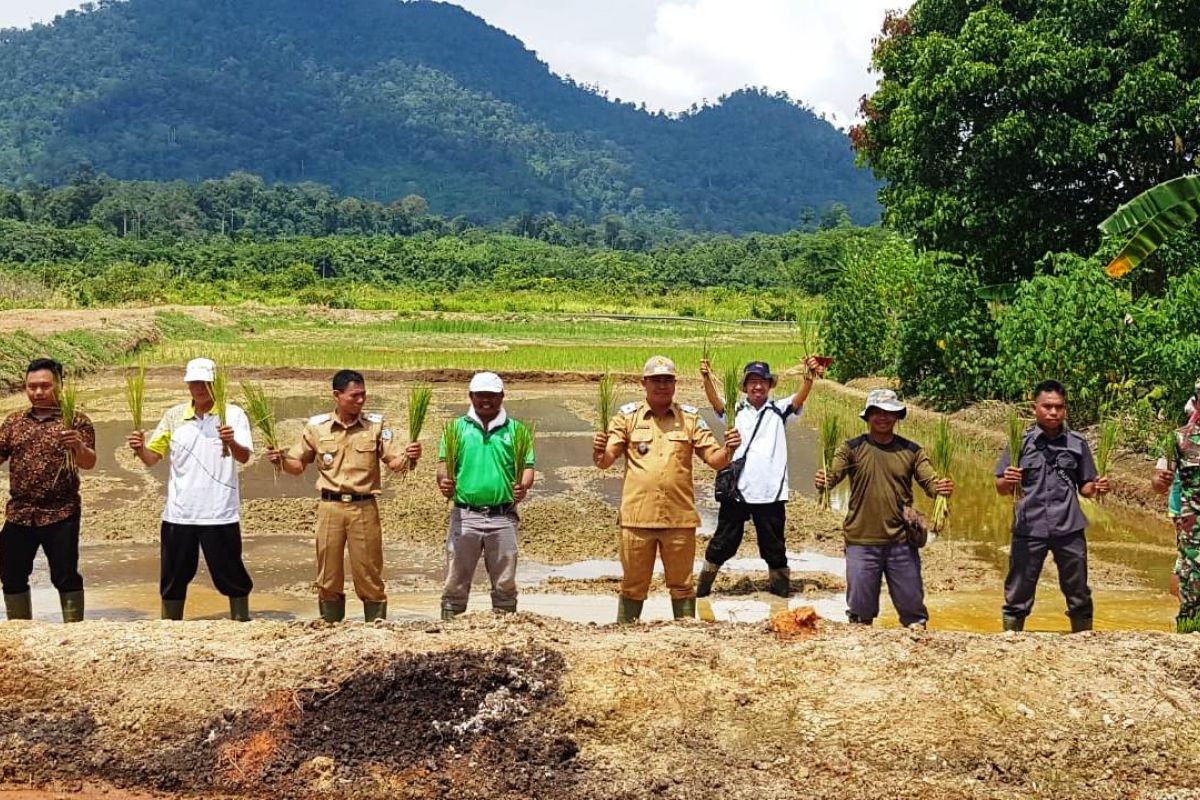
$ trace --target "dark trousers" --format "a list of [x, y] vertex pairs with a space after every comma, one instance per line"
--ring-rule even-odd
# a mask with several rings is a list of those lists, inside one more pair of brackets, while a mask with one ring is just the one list
[[886, 576], [889, 593], [902, 625], [928, 622], [928, 612], [924, 602], [924, 592], [921, 574], [921, 561], [918, 549], [906, 543], [895, 543], [886, 545], [846, 545], [846, 556], [848, 613], [859, 622], [870, 624], [878, 614], [882, 578]]
[[748, 520], [753, 520], [760, 555], [771, 569], [779, 569], [788, 567], [784, 535], [786, 502], [758, 504], [749, 504], [736, 501], [724, 501], [719, 504], [717, 528], [706, 549], [705, 560], [719, 567], [735, 555], [743, 540], [745, 524]]
[[209, 572], [218, 591], [227, 597], [245, 597], [252, 591], [253, 583], [243, 563], [240, 523], [217, 525], [187, 525], [164, 522], [161, 527], [161, 542], [160, 593], [163, 600], [185, 600], [189, 583], [195, 576], [198, 566], [199, 552], [202, 548]]
[[78, 570], [79, 552], [80, 517], [76, 515], [60, 522], [44, 526], [32, 527], [6, 522], [0, 533], [0, 578], [4, 594], [21, 594], [30, 591], [29, 581], [38, 547], [42, 548], [49, 566], [51, 582], [59, 592], [75, 592], [83, 589], [83, 579]]
[[1006, 617], [1023, 619], [1029, 615], [1034, 605], [1035, 592], [1047, 552], [1052, 554], [1059, 573], [1059, 584], [1067, 602], [1067, 615], [1073, 619], [1091, 619], [1093, 615], [1093, 602], [1087, 580], [1087, 553], [1084, 532], [1047, 538], [1013, 537], [1010, 558], [1010, 568], [1005, 581], [1005, 602], [1002, 613]]

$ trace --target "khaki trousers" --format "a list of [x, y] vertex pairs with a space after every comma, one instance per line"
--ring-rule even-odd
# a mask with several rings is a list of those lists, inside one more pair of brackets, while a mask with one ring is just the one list
[[376, 500], [369, 500], [349, 503], [323, 500], [318, 505], [316, 540], [317, 568], [316, 586], [321, 600], [337, 600], [344, 597], [344, 553], [348, 544], [353, 584], [356, 595], [365, 602], [385, 602], [386, 596], [382, 575], [383, 559], [381, 524]]
[[656, 554], [660, 554], [663, 564], [666, 583], [672, 599], [684, 599], [695, 597], [693, 571], [696, 547], [695, 528], [683, 528], [669, 529], [622, 527], [620, 554], [623, 572], [620, 590], [621, 597], [641, 602], [647, 598], [652, 577]]

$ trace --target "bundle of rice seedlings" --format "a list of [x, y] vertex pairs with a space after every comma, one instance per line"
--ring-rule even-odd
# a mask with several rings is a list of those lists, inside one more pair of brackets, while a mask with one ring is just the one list
[[600, 379], [598, 383], [597, 404], [597, 431], [603, 433], [607, 431], [614, 412], [614, 397], [615, 381], [607, 371]]
[[1168, 470], [1172, 470], [1176, 459], [1176, 452], [1177, 440], [1175, 431], [1171, 431], [1162, 435], [1157, 441], [1154, 450], [1156, 455], [1160, 456], [1166, 460]]
[[[422, 430], [432, 398], [432, 389], [428, 386], [415, 386], [410, 389], [408, 401], [408, 430], [410, 443], [417, 441]], [[416, 464], [412, 459], [407, 459], [405, 473], [415, 468]]]
[[734, 369], [728, 369], [723, 372], [722, 377], [726, 418], [731, 421], [741, 390], [741, 385], [742, 373]]
[[703, 336], [702, 347], [702, 360], [709, 362], [711, 365], [711, 343], [710, 334], [706, 331]]
[[453, 480], [457, 480], [458, 467], [460, 463], [461, 435], [458, 419], [452, 419], [443, 425], [442, 434], [442, 451], [447, 475]]
[[[69, 430], [74, 429], [77, 423], [79, 402], [78, 397], [78, 389], [73, 381], [65, 375], [57, 383], [56, 392], [62, 419], [62, 425], [64, 429]], [[67, 448], [65, 461], [62, 468], [71, 473], [78, 473], [78, 468], [74, 450]]]
[[536, 433], [536, 423], [515, 425], [513, 433], [512, 446], [514, 465], [513, 483], [518, 482], [533, 455], [534, 440]]
[[131, 415], [134, 430], [141, 432], [144, 428], [144, 404], [146, 371], [144, 362], [139, 362], [135, 371], [125, 376], [127, 404]]
[[[259, 385], [243, 382], [242, 389], [246, 405], [246, 410], [251, 424], [261, 432], [264, 442], [269, 449], [279, 450], [279, 443], [276, 419], [273, 404], [267, 397], [264, 389]], [[280, 472], [280, 464], [273, 464], [276, 475]]]
[[[224, 367], [217, 367], [214, 373], [214, 378], [210, 386], [210, 394], [213, 400], [213, 412], [217, 415], [220, 426], [224, 427], [227, 423], [228, 391], [228, 376]], [[228, 457], [231, 453], [227, 445], [223, 445], [223, 456]]]
[[[1023, 449], [1025, 432], [1025, 426], [1015, 409], [1010, 409], [1007, 420], [1007, 437], [1011, 466], [1019, 467], [1020, 456]], [[1019, 483], [1013, 489], [1013, 499], [1018, 499], [1024, 494]]]
[[[952, 472], [955, 446], [948, 418], [944, 415], [939, 418], [931, 451], [931, 460], [939, 479], [949, 478]], [[935, 501], [930, 526], [932, 532], [940, 534], [946, 527], [949, 515], [948, 498], [938, 493]]]
[[[1095, 457], [1097, 473], [1101, 478], [1108, 475], [1112, 460], [1112, 456], [1118, 442], [1119, 430], [1118, 420], [1111, 418], [1101, 420]], [[1098, 501], [1103, 499], [1099, 496]]]
[[[822, 464], [822, 470], [827, 476], [836, 451], [841, 442], [841, 427], [839, 418], [832, 412], [822, 418], [820, 428], [820, 437]], [[820, 491], [819, 504], [822, 509], [831, 509], [831, 489], [827, 486]]]

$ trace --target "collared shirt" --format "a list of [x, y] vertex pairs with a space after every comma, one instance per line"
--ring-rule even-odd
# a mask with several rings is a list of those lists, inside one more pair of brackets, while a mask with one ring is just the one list
[[[525, 426], [517, 420], [508, 417], [504, 409], [485, 426], [473, 409], [455, 421], [459, 435], [458, 461], [454, 478], [456, 484], [454, 502], [472, 506], [493, 506], [511, 504], [514, 498], [512, 485], [520, 477], [517, 473], [513, 448], [514, 435]], [[534, 455], [531, 450], [521, 471], [534, 466]], [[439, 461], [445, 461], [445, 437], [439, 447]]]
[[834, 486], [848, 475], [850, 482], [850, 495], [847, 514], [843, 525], [845, 542], [849, 544], [880, 545], [903, 541], [905, 535], [901, 509], [913, 502], [912, 481], [916, 481], [929, 496], [933, 497], [938, 478], [928, 457], [920, 445], [897, 435], [886, 445], [877, 443], [868, 435], [862, 435], [839, 445], [828, 473], [829, 486]]
[[305, 464], [316, 463], [318, 470], [316, 489], [342, 494], [377, 494], [381, 492], [380, 459], [402, 457], [405, 447], [398, 442], [393, 430], [380, 414], [363, 414], [347, 426], [338, 419], [335, 412], [311, 417], [306, 424], [299, 442], [289, 450], [288, 456]]
[[[1023, 470], [1022, 487], [1023, 496], [1017, 501], [1012, 529], [1014, 535], [1036, 538], [1047, 538], [1075, 533], [1086, 529], [1087, 522], [1079, 503], [1078, 490], [1085, 484], [1097, 479], [1096, 467], [1089, 446], [1080, 435], [1063, 427], [1058, 436], [1050, 438], [1037, 426], [1025, 434], [1018, 465]], [[998, 478], [1010, 464], [1010, 452], [1005, 448], [995, 468], [995, 474]]]
[[[238, 522], [240, 518], [240, 482], [237, 463], [219, 438], [219, 417], [213, 412], [198, 416], [191, 401], [170, 407], [146, 442], [147, 449], [169, 460], [167, 498], [162, 517], [165, 522], [182, 525], [222, 525]], [[251, 427], [246, 413], [237, 405], [227, 404], [226, 423], [233, 429], [235, 442], [248, 449], [253, 449]]]
[[[801, 411], [791, 407], [790, 400], [772, 400], [768, 398], [760, 410], [745, 400], [739, 401], [735, 407], [735, 426], [742, 438], [742, 443], [734, 455], [734, 459], [747, 458], [737, 488], [746, 504], [763, 504], [789, 500], [789, 486], [788, 459], [785, 424], [799, 418]], [[725, 415], [717, 415], [723, 421]], [[760, 413], [763, 420], [759, 424]]]
[[625, 472], [619, 520], [623, 527], [656, 528], [695, 528], [700, 521], [695, 505], [692, 466], [693, 452], [704, 458], [721, 447], [695, 408], [674, 403], [661, 418], [654, 415], [648, 403], [644, 402], [624, 405], [609, 424], [608, 445], [619, 444], [624, 446]]
[[[58, 441], [58, 434], [65, 430], [60, 410], [55, 409], [44, 419], [35, 418], [32, 408], [8, 416], [0, 427], [0, 461], [10, 460], [10, 497], [6, 509], [6, 518], [15, 524], [30, 527], [41, 527], [58, 523], [79, 513], [81, 509], [79, 474], [67, 468], [67, 448]], [[95, 449], [94, 427], [86, 415], [77, 413], [74, 428], [81, 433], [86, 447]]]

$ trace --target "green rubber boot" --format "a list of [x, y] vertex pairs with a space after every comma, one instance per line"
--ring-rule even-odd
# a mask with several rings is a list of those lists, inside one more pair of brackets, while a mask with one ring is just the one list
[[27, 591], [19, 594], [4, 594], [4, 602], [8, 620], [32, 620], [32, 611], [31, 592]]
[[778, 569], [770, 569], [768, 575], [769, 579], [768, 584], [768, 590], [770, 593], [780, 597], [787, 598], [791, 596], [790, 569], [785, 567]]
[[711, 590], [719, 571], [719, 566], [710, 563], [706, 560], [698, 577], [696, 588], [696, 597], [700, 598], [707, 597], [711, 594]]
[[335, 623], [343, 621], [345, 616], [345, 597], [335, 600], [319, 600], [319, 613], [324, 622]]
[[1093, 630], [1093, 617], [1074, 617], [1070, 618], [1071, 624], [1071, 632], [1074, 633], [1089, 631]]
[[161, 612], [160, 617], [164, 620], [173, 620], [178, 621], [183, 619], [185, 604], [186, 600], [171, 600], [163, 599], [161, 602]]
[[241, 597], [229, 597], [230, 615], [230, 619], [234, 621], [245, 622], [250, 620], [248, 596]]
[[675, 619], [694, 619], [696, 616], [696, 603], [695, 598], [673, 599], [671, 600], [673, 614]]
[[364, 620], [368, 623], [378, 620], [386, 619], [387, 613], [387, 601], [377, 602], [364, 601]]
[[1002, 618], [1003, 631], [1009, 631], [1020, 632], [1024, 630], [1025, 619], [1023, 618], [1004, 615]]
[[62, 613], [63, 623], [69, 623], [79, 622], [83, 620], [85, 607], [83, 590], [79, 590], [74, 592], [60, 592], [60, 602]]
[[644, 601], [633, 600], [620, 596], [619, 601], [617, 617], [617, 623], [635, 623], [639, 621], [643, 609]]

